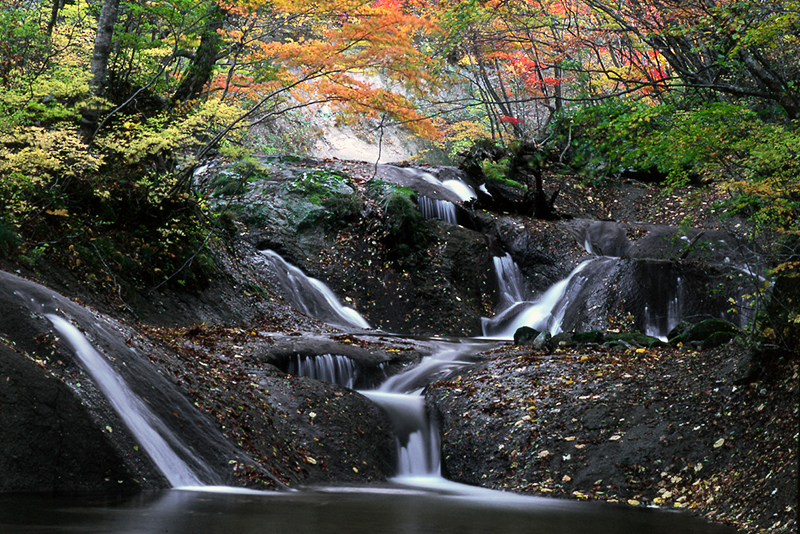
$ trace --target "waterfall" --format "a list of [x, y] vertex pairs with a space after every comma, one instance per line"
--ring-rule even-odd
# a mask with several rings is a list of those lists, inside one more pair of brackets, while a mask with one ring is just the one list
[[288, 373], [337, 384], [350, 388], [354, 388], [359, 372], [358, 365], [350, 358], [340, 355], [325, 354], [318, 356], [309, 356], [297, 355], [289, 361]]
[[457, 224], [457, 217], [455, 204], [450, 201], [433, 199], [419, 194], [418, 201], [418, 208], [424, 219], [438, 219], [453, 224]]
[[476, 194], [472, 187], [471, 187], [461, 180], [451, 179], [442, 182], [442, 185], [453, 192], [463, 201], [469, 201], [478, 198]]
[[323, 282], [307, 276], [298, 268], [288, 263], [278, 254], [270, 250], [261, 251], [275, 273], [287, 299], [299, 310], [310, 316], [333, 325], [344, 327], [371, 328], [366, 320], [354, 309], [344, 306], [327, 286]]
[[493, 262], [496, 276], [501, 297], [499, 308], [502, 309], [512, 306], [514, 303], [527, 301], [531, 299], [531, 295], [526, 278], [508, 253], [503, 256], [493, 256]]
[[649, 303], [644, 306], [644, 330], [647, 335], [661, 339], [663, 341], [667, 341], [667, 334], [679, 323], [682, 313], [682, 300], [683, 286], [681, 277], [678, 276], [674, 285], [674, 296], [667, 297], [665, 311], [662, 304], [658, 310]]
[[426, 385], [445, 376], [450, 372], [470, 363], [468, 355], [475, 352], [475, 344], [459, 344], [443, 343], [435, 353], [426, 357], [413, 368], [390, 378], [378, 390], [362, 391], [360, 392], [385, 409], [389, 416], [396, 436], [398, 451], [398, 466], [397, 479], [406, 481], [423, 479], [441, 481], [440, 441], [438, 428], [429, 418], [422, 393]]
[[[499, 339], [511, 339], [518, 328], [528, 326], [540, 331], [548, 331], [552, 334], [558, 333], [561, 329], [563, 319], [570, 301], [566, 296], [568, 287], [573, 278], [595, 260], [591, 259], [580, 263], [567, 277], [553, 285], [540, 297], [536, 300], [516, 300], [506, 309], [494, 317], [482, 319], [482, 325], [483, 335], [488, 338]], [[505, 295], [512, 295], [520, 291], [508, 286], [509, 281], [498, 275], [498, 281], [501, 285], [501, 293]], [[517, 283], [516, 277], [511, 277], [511, 282]]]
[[45, 316], [62, 336], [72, 345], [80, 361], [126, 425], [168, 481], [173, 487], [202, 486], [203, 482], [169, 444], [176, 444], [186, 456], [191, 454], [157, 416], [153, 414], [141, 399], [134, 394], [122, 378], [106, 360], [72, 324], [58, 315], [46, 314]]
[[[418, 208], [420, 212], [425, 219], [438, 219], [453, 224], [458, 224], [457, 218], [456, 205], [452, 202], [447, 200], [432, 198], [421, 193], [418, 197]], [[441, 181], [431, 174], [418, 169], [408, 168], [403, 171], [420, 179], [434, 186], [441, 186], [453, 193], [462, 202], [469, 201], [477, 198], [475, 191], [468, 185], [462, 181], [457, 179], [450, 179]]]
[[440, 456], [440, 444], [438, 430], [431, 422], [427, 413], [423, 396], [416, 394], [395, 393], [379, 390], [361, 392], [386, 411], [393, 425], [398, 451], [398, 461], [397, 478], [410, 478], [414, 477], [433, 478], [441, 477]]

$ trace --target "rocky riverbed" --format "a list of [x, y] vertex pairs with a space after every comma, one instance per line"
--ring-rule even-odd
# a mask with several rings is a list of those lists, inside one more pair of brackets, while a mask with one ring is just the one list
[[[352, 390], [284, 373], [287, 350], [319, 354], [336, 348], [372, 364], [387, 363], [397, 369], [416, 361], [430, 349], [419, 341], [395, 339], [372, 332], [349, 332], [326, 325], [288, 307], [261, 262], [257, 247], [279, 244], [304, 271], [322, 278], [384, 331], [474, 335], [481, 316], [489, 312], [496, 299], [487, 267], [493, 243], [471, 230], [430, 223], [435, 237], [420, 263], [392, 263], [386, 256], [388, 244], [369, 232], [377, 228], [378, 218], [367, 216], [336, 231], [317, 233], [298, 245], [277, 237], [276, 230], [243, 218], [232, 223], [236, 236], [217, 254], [218, 274], [202, 292], [162, 289], [124, 302], [98, 294], [57, 264], [42, 265], [36, 273], [6, 262], [2, 268], [37, 280], [114, 318], [117, 329], [203, 416], [239, 453], [225, 469], [230, 481], [262, 488], [330, 481], [377, 482], [392, 474], [393, 455], [386, 419], [373, 404]], [[793, 532], [797, 525], [798, 360], [776, 356], [752, 374], [749, 348], [737, 341], [714, 349], [575, 346], [536, 350], [507, 343], [476, 357], [480, 362], [430, 386], [425, 397], [440, 424], [444, 472], [453, 480], [505, 490], [576, 499], [598, 499], [642, 506], [680, 508], [747, 531]], [[4, 480], [23, 480], [18, 443], [34, 443], [76, 418], [96, 431], [86, 432], [95, 457], [104, 457], [116, 471], [89, 473], [93, 489], [108, 489], [110, 479], [129, 489], [142, 483], [136, 465], [145, 461], [105, 428], [118, 426], [75, 406], [56, 413], [42, 435], [19, 423], [19, 402], [49, 402], [32, 395], [5, 402], [40, 380], [55, 384], [52, 395], [81, 395], [82, 374], [42, 319], [13, 314], [8, 294], [2, 320], [3, 421], [20, 432], [4, 434], [18, 446], [3, 448]], [[689, 190], [664, 196], [657, 188], [630, 182], [604, 187], [584, 185], [567, 177], [560, 179], [562, 209], [577, 217], [669, 223], [686, 220], [710, 230], [723, 226], [708, 208], [722, 192]], [[534, 221], [500, 214], [485, 222], [501, 242], [526, 240], [527, 257], [535, 266], [540, 290], [562, 277], [586, 251], [564, 223]], [[348, 175], [355, 190], [366, 186], [374, 174], [369, 165], [335, 160], [313, 163]], [[25, 490], [71, 489], [46, 479], [47, 463]], [[625, 330], [635, 325], [628, 313], [605, 317], [607, 327]], [[80, 488], [84, 461], [61, 478]], [[466, 257], [485, 257], [487, 264], [464, 265]], [[80, 445], [67, 452], [80, 457]]]

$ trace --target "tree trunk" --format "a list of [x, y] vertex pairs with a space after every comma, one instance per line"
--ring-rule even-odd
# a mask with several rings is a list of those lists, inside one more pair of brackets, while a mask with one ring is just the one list
[[[111, 52], [114, 27], [118, 17], [119, 5], [119, 0], [104, 0], [98, 23], [91, 64], [90, 94], [99, 97], [103, 95], [108, 75], [108, 63]], [[82, 112], [81, 133], [85, 143], [91, 143], [99, 120], [100, 108], [95, 102], [84, 108]]]
[[222, 40], [217, 31], [223, 27], [224, 12], [215, 4], [209, 13], [199, 46], [194, 55], [179, 86], [173, 95], [172, 100], [173, 104], [189, 100], [201, 94], [204, 87], [211, 79], [221, 46]]
[[53, 4], [51, 10], [51, 16], [46, 31], [47, 36], [51, 38], [54, 27], [57, 22], [59, 10], [61, 9], [61, 0], [53, 0]]
[[104, 90], [108, 75], [108, 64], [111, 51], [114, 26], [117, 22], [120, 0], [105, 0], [100, 14], [91, 63], [91, 71], [92, 77], [90, 83], [90, 87], [94, 95], [101, 96]]

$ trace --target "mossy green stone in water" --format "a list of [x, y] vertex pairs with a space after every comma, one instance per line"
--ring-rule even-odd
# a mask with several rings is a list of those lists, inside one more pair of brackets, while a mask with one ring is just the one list
[[704, 342], [708, 340], [718, 333], [723, 333], [731, 335], [725, 341], [721, 341], [725, 336], [716, 336], [712, 343], [716, 343], [723, 344], [741, 333], [737, 327], [729, 322], [719, 319], [709, 319], [700, 322], [694, 325], [683, 333], [670, 339], [670, 344], [676, 345], [680, 343], [695, 342]]

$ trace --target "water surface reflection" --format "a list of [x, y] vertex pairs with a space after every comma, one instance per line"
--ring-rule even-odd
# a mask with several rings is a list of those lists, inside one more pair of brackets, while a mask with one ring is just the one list
[[123, 499], [98, 496], [70, 496], [54, 497], [23, 495], [0, 495], [0, 532], [7, 534], [27, 533], [202, 534], [316, 534], [425, 534], [514, 533], [671, 534], [677, 533], [732, 534], [733, 529], [710, 524], [683, 513], [600, 504], [520, 496], [495, 492], [468, 494], [449, 494], [445, 491], [428, 491], [398, 486], [384, 486], [373, 488], [321, 488], [291, 493], [220, 493], [208, 491], [174, 490], [145, 494]]

